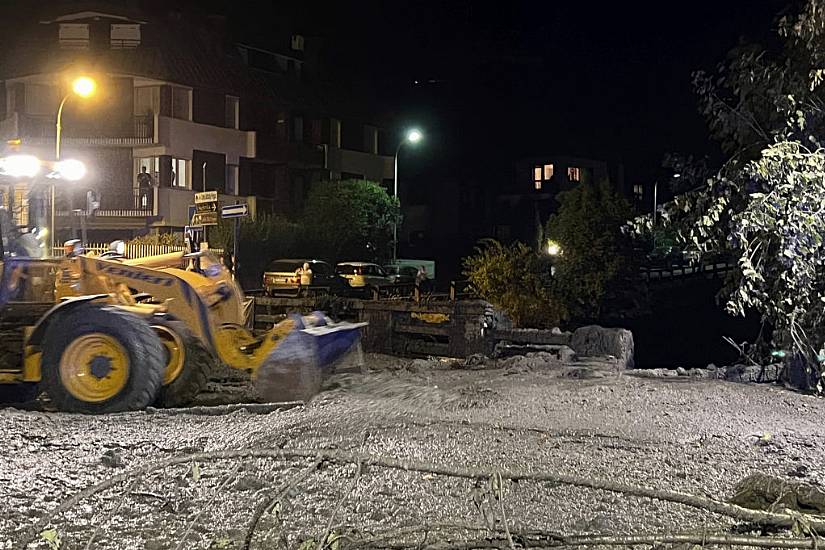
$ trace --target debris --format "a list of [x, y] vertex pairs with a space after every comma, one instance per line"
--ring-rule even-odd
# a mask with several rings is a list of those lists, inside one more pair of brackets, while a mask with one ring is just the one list
[[825, 492], [820, 488], [805, 482], [790, 480], [762, 473], [757, 473], [745, 478], [736, 486], [734, 495], [729, 501], [734, 504], [754, 510], [777, 511], [788, 509], [800, 512], [820, 515], [825, 513]]
[[125, 466], [122, 455], [121, 449], [117, 448], [107, 450], [101, 457], [101, 462], [107, 466], [119, 468]]

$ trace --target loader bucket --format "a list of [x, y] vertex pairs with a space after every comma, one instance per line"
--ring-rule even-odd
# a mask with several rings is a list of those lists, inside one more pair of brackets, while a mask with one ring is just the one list
[[260, 399], [271, 402], [300, 400], [307, 401], [320, 391], [323, 379], [331, 374], [335, 364], [345, 355], [360, 344], [360, 328], [367, 323], [333, 323], [320, 312], [317, 312], [307, 318], [295, 314], [290, 317], [294, 324], [293, 329], [273, 350], [258, 369], [255, 381], [255, 387]]

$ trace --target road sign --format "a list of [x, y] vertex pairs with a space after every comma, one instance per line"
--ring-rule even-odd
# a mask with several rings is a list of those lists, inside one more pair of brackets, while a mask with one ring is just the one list
[[227, 205], [223, 206], [221, 210], [221, 218], [231, 218], [244, 217], [248, 216], [249, 212], [248, 205], [245, 203], [239, 203], [241, 204]]
[[218, 191], [207, 191], [195, 193], [195, 203], [198, 204], [218, 201]]

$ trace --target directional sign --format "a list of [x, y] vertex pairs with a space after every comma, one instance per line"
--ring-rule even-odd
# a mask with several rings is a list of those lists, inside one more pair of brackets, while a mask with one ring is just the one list
[[227, 205], [223, 206], [221, 210], [221, 218], [231, 218], [244, 217], [248, 216], [249, 212], [248, 205], [245, 203], [239, 203], [241, 204]]
[[195, 203], [198, 204], [218, 201], [218, 191], [207, 191], [195, 193]]

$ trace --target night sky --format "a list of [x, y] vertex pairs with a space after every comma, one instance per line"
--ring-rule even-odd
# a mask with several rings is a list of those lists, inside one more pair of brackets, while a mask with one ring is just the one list
[[663, 154], [670, 151], [713, 155], [717, 149], [710, 143], [691, 88], [691, 71], [713, 68], [741, 37], [761, 43], [772, 38], [776, 14], [787, 8], [788, 0], [695, 0], [687, 2], [478, 2], [466, 1], [295, 3], [247, 3], [248, 10], [233, 9], [226, 11], [234, 30], [246, 40], [265, 45], [273, 23], [294, 26], [307, 36], [325, 36], [327, 53], [334, 60], [328, 71], [387, 113], [397, 125], [419, 123], [429, 133], [426, 146], [411, 154], [407, 170], [414, 177], [476, 178], [493, 186], [498, 178], [511, 178], [513, 159], [548, 152], [565, 153], [623, 162], [628, 181], [651, 179], [659, 166]]
[[[341, 94], [355, 96], [383, 116], [384, 126], [393, 129], [415, 124], [425, 130], [428, 140], [416, 151], [405, 151], [403, 177], [414, 180], [472, 179], [491, 187], [512, 179], [514, 159], [546, 153], [570, 154], [624, 163], [627, 182], [651, 180], [666, 152], [713, 155], [717, 148], [710, 143], [691, 88], [691, 71], [714, 68], [741, 37], [761, 43], [774, 37], [775, 16], [794, 0], [696, 0], [677, 2], [594, 2], [530, 1], [486, 2], [466, 0], [245, 2], [238, 0], [139, 0], [160, 10], [175, 6], [225, 15], [235, 40], [268, 48], [277, 30], [324, 38], [328, 75], [341, 82]], [[0, 0], [7, 14], [22, 9], [19, 2]]]

